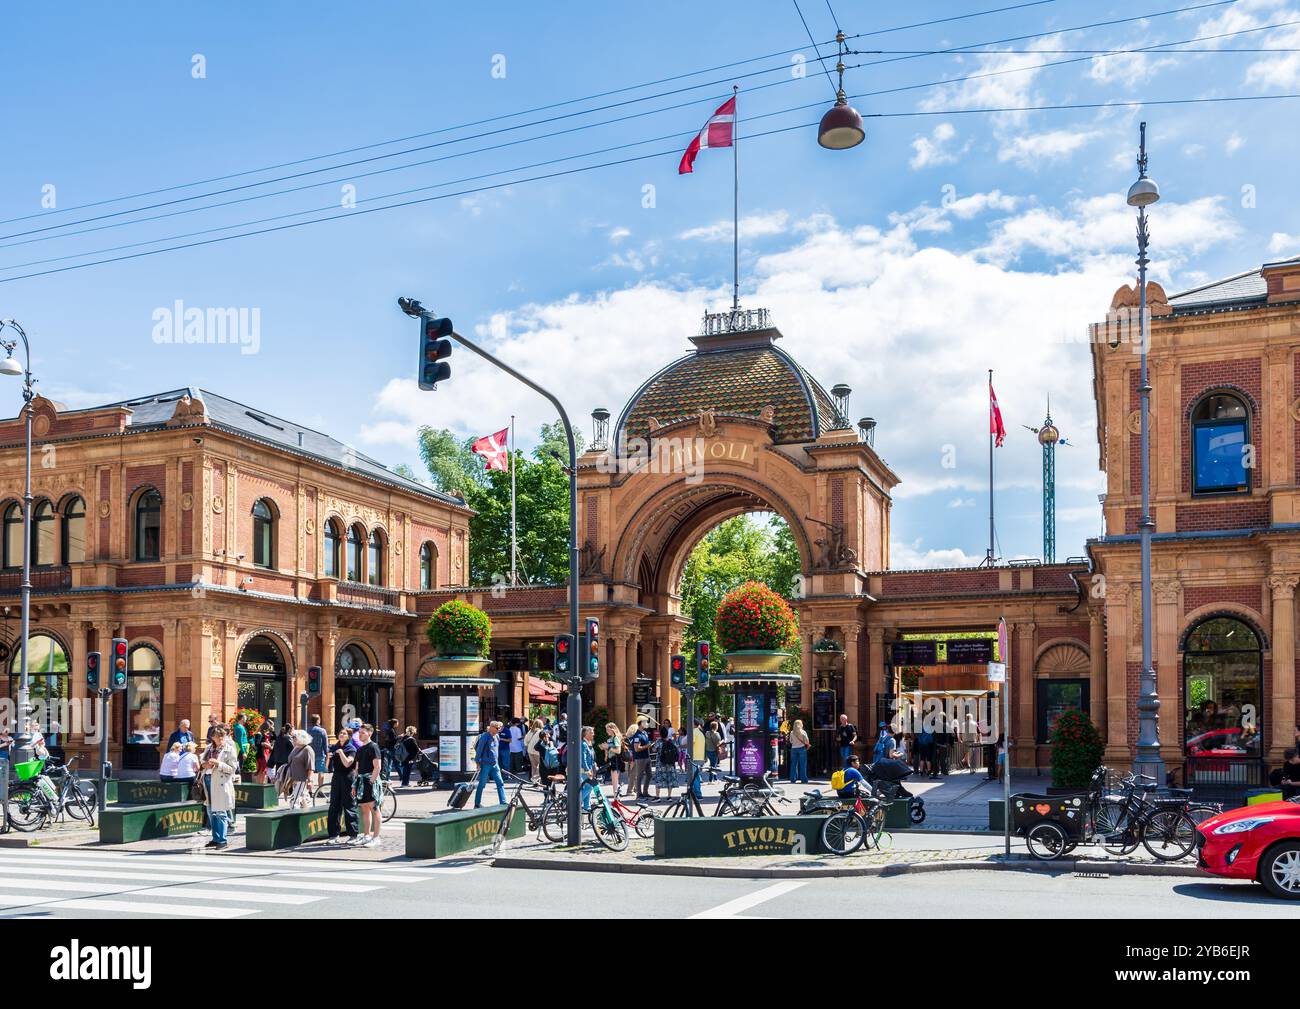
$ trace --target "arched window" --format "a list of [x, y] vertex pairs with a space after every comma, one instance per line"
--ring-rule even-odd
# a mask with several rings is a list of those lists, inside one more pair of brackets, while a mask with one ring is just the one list
[[61, 553], [62, 563], [67, 564], [84, 562], [86, 558], [85, 550], [86, 544], [86, 517], [84, 500], [76, 495], [66, 503], [63, 510], [63, 521], [61, 533]]
[[[128, 675], [125, 709], [125, 736], [128, 747], [144, 748], [149, 751], [143, 766], [157, 766], [157, 748], [161, 740], [161, 723], [163, 680], [163, 663], [160, 655], [151, 645], [136, 645], [128, 653]], [[125, 759], [146, 757], [141, 753], [128, 753]]]
[[379, 530], [373, 530], [369, 537], [368, 576], [368, 584], [381, 587], [384, 583], [383, 560], [383, 548], [384, 542], [382, 534]]
[[1259, 637], [1247, 623], [1231, 617], [1220, 616], [1206, 619], [1189, 632], [1184, 649], [1185, 711], [1185, 744], [1189, 756], [1210, 758], [1221, 763], [1225, 759], [1259, 757], [1262, 751], [1262, 652]]
[[433, 589], [435, 585], [437, 552], [433, 544], [426, 541], [420, 548], [420, 561], [419, 584], [420, 589], [425, 590]]
[[[49, 746], [62, 746], [64, 741], [62, 719], [66, 714], [66, 702], [70, 701], [69, 657], [62, 644], [50, 635], [38, 632], [31, 634], [28, 665], [30, 702], [36, 706], [37, 720]], [[18, 687], [21, 677], [22, 649], [20, 645], [15, 648], [10, 664], [10, 698], [16, 701]]]
[[3, 568], [21, 568], [23, 553], [23, 541], [22, 528], [23, 520], [22, 507], [19, 502], [13, 502], [4, 509], [3, 524]]
[[354, 525], [348, 528], [347, 537], [347, 569], [346, 573], [348, 581], [357, 582], [361, 581], [363, 550], [363, 545], [365, 537], [364, 530], [358, 525]]
[[49, 500], [42, 500], [34, 504], [31, 533], [32, 547], [31, 562], [33, 566], [49, 566], [55, 563], [55, 515], [53, 506]]
[[1247, 447], [1250, 442], [1250, 420], [1246, 406], [1239, 397], [1227, 393], [1214, 393], [1204, 397], [1191, 412], [1191, 431], [1193, 491], [1199, 493], [1248, 492], [1250, 473], [1248, 466]]
[[328, 519], [325, 524], [323, 540], [323, 563], [322, 572], [325, 577], [338, 578], [340, 570], [341, 533], [338, 523], [332, 519]]
[[252, 553], [252, 561], [255, 566], [270, 568], [274, 566], [274, 514], [272, 508], [265, 499], [259, 499], [254, 505], [252, 511], [252, 532], [253, 536]]
[[136, 561], [156, 561], [160, 559], [161, 536], [161, 496], [155, 489], [148, 489], [137, 500], [135, 511], [135, 552], [134, 557]]

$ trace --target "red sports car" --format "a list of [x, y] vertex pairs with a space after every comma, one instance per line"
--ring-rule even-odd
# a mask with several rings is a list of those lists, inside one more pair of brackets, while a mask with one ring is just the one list
[[1257, 880], [1274, 896], [1300, 900], [1300, 803], [1289, 800], [1243, 807], [1219, 813], [1197, 825], [1198, 866], [1212, 874], [1229, 878]]

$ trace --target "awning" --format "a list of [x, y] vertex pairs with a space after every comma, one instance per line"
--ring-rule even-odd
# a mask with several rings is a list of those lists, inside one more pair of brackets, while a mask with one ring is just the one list
[[529, 678], [529, 699], [531, 703], [542, 704], [557, 704], [559, 700], [559, 689], [545, 681]]

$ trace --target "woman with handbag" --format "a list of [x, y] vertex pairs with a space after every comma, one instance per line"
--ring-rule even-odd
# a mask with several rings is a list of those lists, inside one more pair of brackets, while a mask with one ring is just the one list
[[227, 831], [235, 804], [234, 779], [238, 772], [238, 758], [235, 746], [229, 737], [227, 726], [218, 723], [214, 728], [211, 742], [205, 750], [201, 766], [209, 784], [206, 790], [207, 811], [212, 828], [213, 838], [205, 847], [222, 850], [228, 847]]

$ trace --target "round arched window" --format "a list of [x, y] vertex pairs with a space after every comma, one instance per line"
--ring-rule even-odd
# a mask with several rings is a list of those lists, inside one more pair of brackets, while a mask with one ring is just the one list
[[[1233, 617], [1219, 616], [1204, 620], [1189, 632], [1184, 647], [1184, 670], [1185, 744], [1189, 758], [1210, 758], [1217, 774], [1226, 766], [1221, 762], [1235, 758], [1258, 758], [1262, 751], [1262, 652], [1259, 637], [1250, 625]], [[1206, 764], [1205, 773], [1210, 773], [1211, 764]]]

